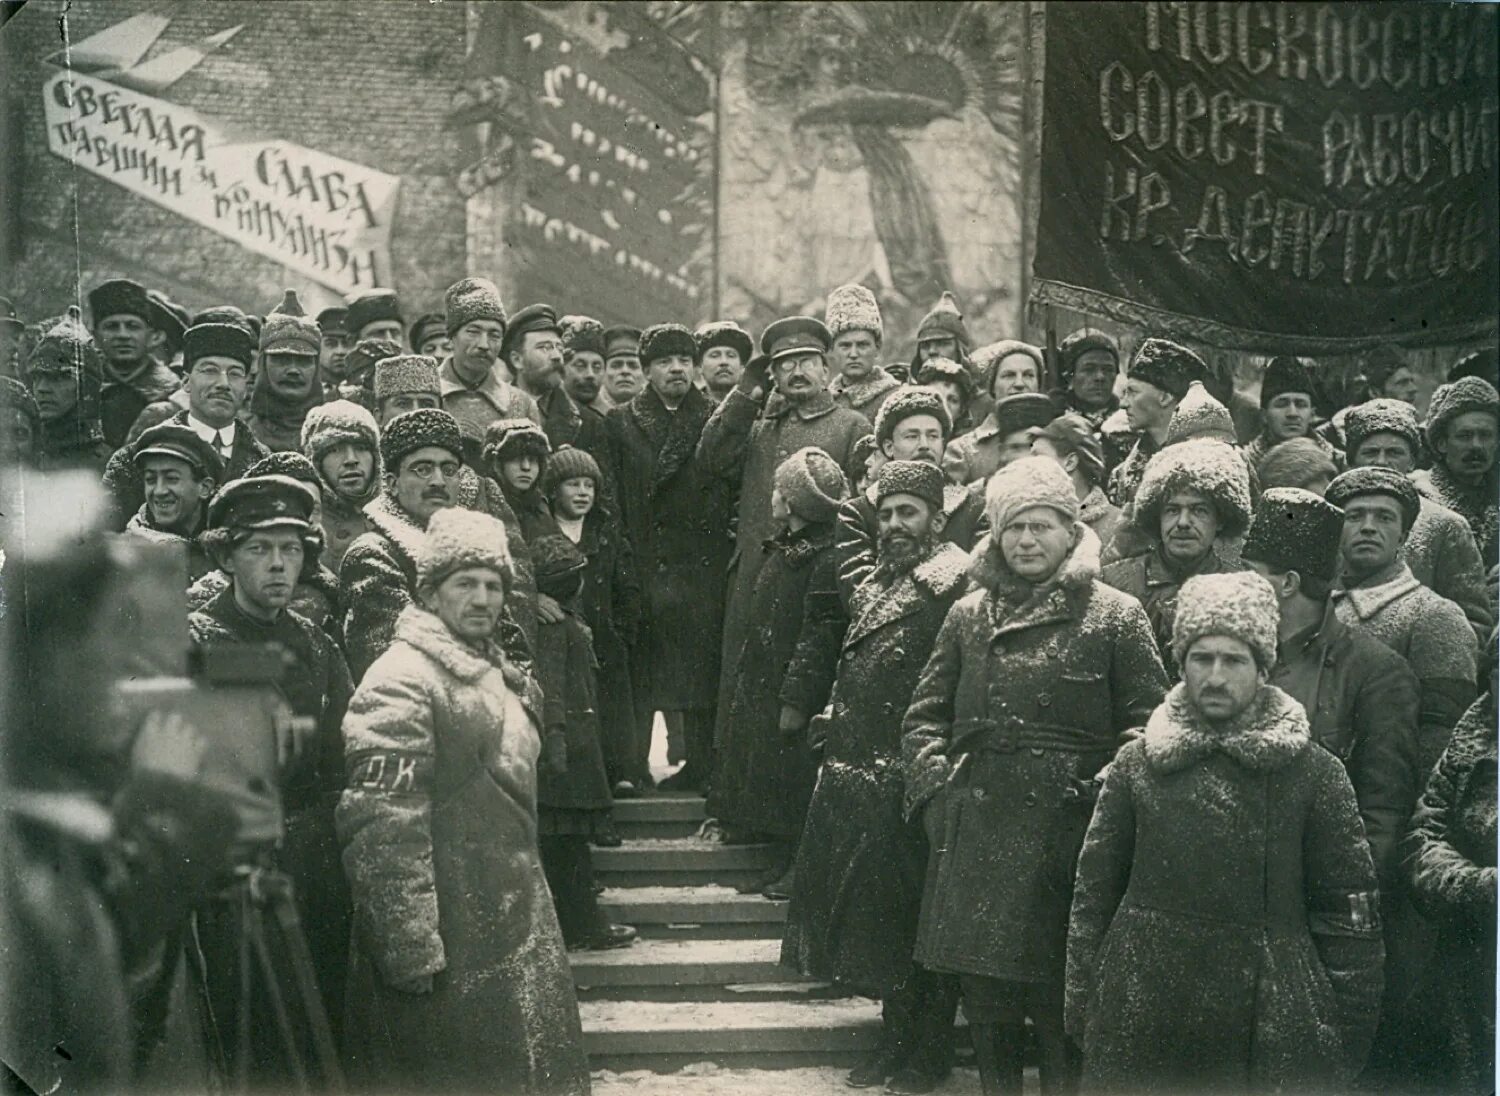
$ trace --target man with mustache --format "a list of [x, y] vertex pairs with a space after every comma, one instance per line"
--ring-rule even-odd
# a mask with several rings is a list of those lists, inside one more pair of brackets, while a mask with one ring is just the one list
[[1178, 591], [1187, 577], [1244, 569], [1233, 563], [1223, 543], [1245, 532], [1252, 514], [1247, 468], [1240, 453], [1225, 443], [1204, 438], [1168, 446], [1150, 459], [1135, 495], [1134, 510], [1135, 524], [1152, 542], [1146, 553], [1106, 565], [1101, 573], [1104, 582], [1137, 598], [1145, 607], [1170, 677], [1176, 681], [1176, 668], [1171, 659], [1172, 626]]
[[505, 378], [509, 368], [502, 353], [508, 328], [506, 311], [495, 284], [483, 278], [464, 278], [450, 286], [445, 295], [446, 324], [453, 351], [439, 366], [441, 404], [473, 437], [482, 438], [489, 424], [499, 419], [529, 418], [541, 425], [543, 418], [534, 399]]
[[222, 463], [217, 453], [190, 428], [176, 423], [162, 423], [144, 432], [134, 448], [133, 461], [142, 479], [146, 501], [126, 525], [125, 532], [154, 542], [181, 544], [186, 551], [189, 586], [214, 566], [195, 539], [204, 526], [209, 501], [223, 476]]
[[[951, 1070], [953, 1020], [958, 998], [957, 980], [923, 970], [911, 960], [928, 850], [921, 831], [902, 818], [904, 787], [899, 768], [902, 716], [949, 609], [966, 589], [967, 555], [944, 538], [944, 503], [950, 488], [933, 461], [895, 459], [883, 465], [872, 493], [879, 527], [875, 566], [854, 594], [836, 678], [828, 706], [813, 721], [808, 734], [823, 760], [797, 856], [798, 889], [791, 899], [782, 946], [782, 963], [804, 974], [883, 1001], [880, 1048], [847, 1077], [850, 1087], [871, 1087], [890, 1082], [890, 1092], [927, 1092]], [[888, 412], [901, 397], [900, 393], [881, 410]]]
[[[540, 416], [539, 421], [552, 448], [570, 445], [587, 451], [598, 460], [603, 458], [606, 441], [602, 417], [592, 413], [585, 415], [563, 387], [563, 335], [555, 310], [549, 305], [540, 302], [522, 309], [512, 318], [501, 347], [501, 356], [513, 371], [517, 387], [533, 399]], [[612, 479], [601, 484], [601, 502], [611, 510], [615, 507]]]
[[265, 317], [259, 337], [260, 371], [253, 388], [247, 425], [256, 438], [272, 452], [300, 452], [303, 422], [309, 410], [327, 399], [317, 373], [322, 336], [317, 324], [303, 312], [294, 290], [287, 290], [281, 303]]
[[[1493, 568], [1500, 560], [1500, 508], [1496, 508], [1500, 487], [1495, 467], [1500, 448], [1500, 395], [1490, 383], [1470, 374], [1436, 389], [1429, 404], [1424, 433], [1435, 458], [1432, 468], [1413, 473], [1412, 478], [1421, 494], [1460, 514], [1471, 524], [1485, 568]], [[1493, 372], [1495, 351], [1489, 350], [1473, 357], [1489, 354], [1489, 371]]]
[[[929, 388], [901, 386], [884, 401], [876, 418], [874, 436], [882, 454], [890, 461], [918, 461], [940, 468], [952, 423], [940, 394]], [[879, 479], [875, 484], [841, 504], [838, 521], [839, 586], [846, 605], [851, 605], [855, 591], [877, 566], [879, 523], [877, 495]], [[984, 517], [983, 484], [959, 486], [947, 484], [934, 525], [940, 540], [968, 552], [987, 529]]]
[[126, 278], [103, 282], [88, 294], [94, 339], [103, 355], [103, 385], [98, 398], [103, 436], [113, 449], [123, 445], [132, 424], [148, 404], [168, 397], [179, 385], [180, 379], [172, 370], [152, 357], [151, 350], [160, 336], [153, 327], [155, 309], [144, 287]]
[[302, 441], [303, 453], [315, 468], [323, 494], [320, 521], [324, 539], [323, 562], [337, 575], [345, 553], [354, 540], [370, 528], [363, 509], [381, 492], [381, 473], [378, 429], [372, 415], [361, 406], [346, 400], [334, 400], [310, 411], [303, 425]]
[[[237, 417], [246, 400], [251, 366], [255, 353], [255, 342], [248, 329], [237, 324], [199, 323], [189, 328], [184, 337], [184, 361], [186, 377], [181, 390], [186, 399], [187, 408], [178, 408], [174, 399], [150, 405], [140, 414], [137, 424], [153, 419], [186, 427], [214, 449], [222, 464], [226, 480], [243, 476], [252, 465], [270, 454]], [[117, 528], [122, 526], [144, 501], [140, 476], [132, 457], [140, 437], [112, 455], [104, 473], [104, 484], [113, 497]]]
[[749, 335], [731, 319], [702, 323], [694, 333], [697, 351], [700, 390], [715, 407], [723, 401], [738, 383], [753, 352], [753, 343]]
[[883, 338], [882, 316], [874, 294], [866, 286], [854, 284], [837, 287], [829, 293], [826, 304], [824, 321], [833, 339], [833, 364], [839, 371], [828, 388], [837, 403], [855, 410], [874, 423], [885, 400], [900, 386], [900, 382], [881, 366], [879, 359]]
[[602, 417], [610, 407], [601, 397], [605, 367], [603, 327], [595, 318], [582, 315], [568, 315], [560, 318], [563, 346], [563, 387], [586, 417], [591, 411]]

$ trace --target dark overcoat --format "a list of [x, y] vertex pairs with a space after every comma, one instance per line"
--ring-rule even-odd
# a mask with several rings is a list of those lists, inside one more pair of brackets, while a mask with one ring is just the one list
[[750, 607], [750, 625], [741, 650], [727, 663], [733, 683], [723, 755], [708, 802], [709, 813], [733, 827], [793, 839], [799, 834], [817, 775], [817, 761], [803, 732], [784, 734], [779, 729], [780, 709], [787, 705], [808, 718], [823, 710], [832, 687], [846, 618], [837, 586], [833, 523], [782, 532], [767, 544]]
[[717, 694], [726, 574], [731, 552], [732, 489], [725, 479], [709, 475], [694, 449], [714, 407], [694, 389], [674, 414], [649, 387], [626, 404], [612, 409], [607, 416], [608, 455], [625, 535], [633, 555], [643, 608], [639, 635], [631, 653], [638, 705], [664, 711], [713, 708]]
[[586, 517], [578, 547], [587, 560], [577, 601], [579, 612], [592, 633], [592, 645], [597, 664], [598, 717], [607, 767], [612, 780], [629, 779], [633, 759], [629, 756], [630, 730], [636, 717], [631, 651], [641, 628], [642, 601], [631, 547], [616, 517], [597, 509]]
[[975, 550], [971, 575], [979, 588], [962, 597], [948, 614], [905, 717], [903, 748], [910, 811], [922, 807], [932, 853], [926, 873], [916, 960], [932, 970], [1024, 982], [1061, 983], [1074, 865], [1091, 812], [1096, 774], [1110, 761], [1127, 731], [1143, 726], [1167, 687], [1146, 614], [1136, 600], [1098, 582], [1098, 539], [1081, 525], [1080, 541], [1049, 581], [1037, 586], [1017, 580], [989, 540]]
[[781, 962], [817, 979], [833, 981], [863, 994], [884, 998], [910, 974], [928, 847], [919, 825], [904, 818], [900, 728], [909, 700], [947, 611], [964, 591], [968, 557], [954, 545], [943, 543], [926, 561], [893, 580], [883, 574], [866, 582], [856, 591], [830, 703], [818, 722], [826, 737], [825, 750], [798, 854], [796, 891], [788, 911]]
[[605, 770], [590, 629], [569, 606], [564, 606], [564, 618], [556, 623], [540, 623], [535, 671], [544, 696], [543, 736], [561, 735], [564, 741], [567, 764], [566, 772], [556, 773], [543, 766], [538, 773], [538, 803], [542, 807], [545, 833], [548, 809], [566, 811], [608, 810], [612, 802], [610, 786]]
[[537, 850], [536, 769], [540, 740], [535, 713], [522, 698], [525, 676], [508, 665], [493, 644], [483, 654], [453, 637], [437, 617], [413, 605], [403, 612], [390, 647], [377, 659], [353, 697], [344, 729], [348, 777], [336, 812], [344, 864], [354, 895], [356, 937], [346, 1044], [354, 1078], [384, 1090], [528, 1093], [587, 1093], [589, 1078], [572, 978]]
[[1197, 718], [1178, 685], [1153, 715], [1143, 737], [1123, 747], [1108, 774], [1080, 858], [1068, 945], [1066, 1012], [1068, 1032], [1083, 1043], [1086, 1089], [1111, 1092], [1160, 1091], [1203, 1092], [1339, 1091], [1353, 1080], [1369, 1048], [1379, 1010], [1383, 955], [1375, 877], [1351, 785], [1338, 760], [1312, 743], [1302, 706], [1273, 686], [1263, 686], [1249, 709], [1228, 727], [1208, 727]]

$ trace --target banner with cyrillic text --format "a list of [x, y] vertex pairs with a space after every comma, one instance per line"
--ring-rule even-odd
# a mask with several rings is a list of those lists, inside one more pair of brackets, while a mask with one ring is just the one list
[[1040, 216], [1035, 263], [1035, 299], [1219, 345], [1263, 352], [1340, 352], [1388, 339], [1427, 344], [1464, 341], [1494, 332], [1497, 289], [1497, 12], [1493, 4], [1330, 3], [1059, 3], [1047, 3]]

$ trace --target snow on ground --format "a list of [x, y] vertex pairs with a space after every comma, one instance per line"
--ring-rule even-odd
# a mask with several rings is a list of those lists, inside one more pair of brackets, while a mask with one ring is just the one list
[[[646, 1071], [615, 1072], [599, 1071], [593, 1074], [593, 1096], [836, 1096], [846, 1096], [853, 1091], [845, 1085], [846, 1068], [824, 1067], [784, 1069], [756, 1069], [722, 1068], [704, 1061], [670, 1074], [659, 1074]], [[978, 1073], [971, 1069], [959, 1069], [935, 1092], [941, 1096], [980, 1096]], [[1035, 1070], [1029, 1070], [1026, 1079], [1027, 1092], [1037, 1091]], [[881, 1087], [865, 1091], [882, 1093]]]

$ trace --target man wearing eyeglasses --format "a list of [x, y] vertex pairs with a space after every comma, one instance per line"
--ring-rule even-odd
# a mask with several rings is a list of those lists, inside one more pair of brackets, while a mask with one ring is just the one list
[[146, 406], [132, 428], [126, 444], [111, 457], [104, 472], [104, 484], [114, 498], [116, 529], [121, 529], [144, 501], [142, 482], [134, 458], [140, 436], [149, 428], [165, 421], [186, 426], [211, 447], [224, 465], [224, 481], [240, 478], [250, 466], [270, 453], [237, 418], [247, 399], [250, 366], [256, 351], [255, 340], [247, 329], [232, 324], [206, 323], [190, 327], [184, 336], [184, 362], [186, 377], [181, 388], [170, 398]]

